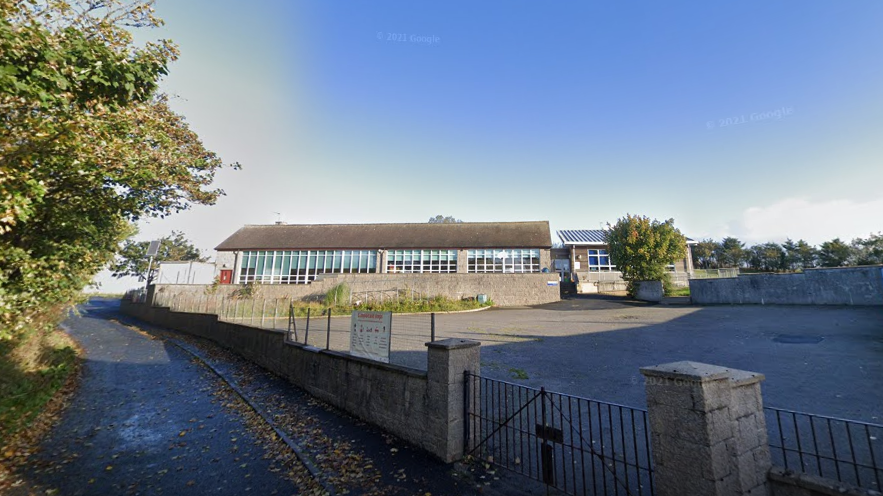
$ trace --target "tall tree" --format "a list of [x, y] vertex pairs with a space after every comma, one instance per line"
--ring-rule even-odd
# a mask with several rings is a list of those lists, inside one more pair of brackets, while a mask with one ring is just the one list
[[783, 270], [792, 271], [801, 268], [801, 258], [799, 252], [798, 244], [788, 237], [785, 242], [782, 243], [781, 247], [784, 252], [783, 262], [782, 265]]
[[13, 338], [19, 330], [37, 321], [52, 323], [40, 317], [71, 303], [100, 268], [109, 262], [121, 243], [131, 232], [130, 223], [142, 217], [165, 216], [195, 204], [213, 204], [222, 191], [210, 188], [215, 173], [223, 164], [215, 154], [205, 149], [183, 118], [170, 110], [167, 98], [157, 93], [158, 82], [178, 53], [176, 46], [165, 40], [136, 47], [129, 28], [160, 26], [162, 22], [153, 15], [152, 2], [120, 0], [0, 0], [0, 249], [0, 339]]
[[783, 269], [786, 254], [784, 249], [776, 243], [772, 242], [765, 243], [752, 246], [748, 251], [748, 260], [749, 266], [753, 269], [768, 272], [773, 272]]
[[130, 240], [126, 241], [110, 268], [113, 277], [120, 278], [130, 276], [137, 277], [139, 281], [146, 281], [148, 285], [154, 280], [160, 262], [177, 261], [193, 261], [204, 262], [208, 260], [192, 242], [184, 236], [183, 232], [173, 231], [169, 236], [161, 238], [158, 251], [151, 265], [147, 252], [151, 241], [142, 241], [138, 242]]
[[661, 281], [665, 275], [665, 267], [686, 256], [686, 239], [680, 231], [674, 227], [674, 219], [669, 219], [663, 222], [652, 220], [645, 216], [636, 216], [629, 215], [619, 220], [607, 233], [607, 240], [611, 261], [622, 273], [622, 277], [633, 287], [632, 283], [638, 281]]
[[744, 243], [740, 242], [737, 238], [731, 237], [726, 237], [721, 242], [715, 254], [717, 261], [721, 267], [741, 267], [746, 258]]
[[800, 261], [800, 267], [804, 269], [815, 267], [818, 263], [818, 248], [808, 244], [805, 240], [802, 239], [797, 242], [796, 253], [799, 257]]
[[428, 223], [440, 223], [444, 224], [453, 223], [461, 223], [464, 221], [457, 219], [452, 216], [435, 215], [435, 217], [431, 217], [428, 221]]
[[715, 268], [717, 265], [715, 254], [719, 245], [711, 239], [705, 239], [692, 246], [691, 250], [692, 254], [694, 267], [705, 269]]
[[849, 265], [850, 260], [854, 253], [852, 247], [836, 237], [835, 239], [822, 243], [818, 251], [819, 264], [823, 267], [839, 267]]
[[883, 233], [876, 234], [872, 234], [866, 239], [860, 238], [856, 238], [852, 243], [853, 250], [855, 254], [855, 265], [870, 265], [883, 264]]

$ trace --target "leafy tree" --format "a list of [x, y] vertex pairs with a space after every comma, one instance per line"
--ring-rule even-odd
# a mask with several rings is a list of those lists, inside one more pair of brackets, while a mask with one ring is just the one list
[[797, 256], [799, 256], [801, 268], [805, 269], [814, 267], [817, 265], [818, 257], [818, 249], [813, 246], [808, 244], [806, 241], [801, 239], [797, 242], [796, 251]]
[[686, 256], [686, 239], [674, 225], [673, 218], [663, 222], [652, 220], [645, 216], [634, 216], [627, 214], [626, 218], [621, 218], [607, 233], [608, 248], [612, 262], [622, 273], [623, 279], [629, 282], [630, 291], [633, 291], [633, 282], [638, 281], [662, 281], [666, 273], [665, 267]]
[[786, 256], [785, 250], [779, 245], [773, 242], [764, 243], [752, 246], [748, 251], [748, 262], [750, 267], [757, 270], [768, 272], [773, 272], [784, 268], [784, 264]]
[[183, 119], [169, 108], [167, 97], [156, 93], [159, 81], [179, 52], [169, 40], [135, 46], [129, 28], [158, 26], [162, 22], [153, 15], [151, 2], [115, 0], [0, 0], [0, 249], [0, 339], [13, 339], [17, 332], [38, 322], [51, 326], [52, 316], [75, 300], [94, 274], [111, 260], [122, 241], [132, 232], [131, 223], [144, 216], [164, 216], [187, 208], [192, 204], [213, 204], [222, 191], [209, 188], [222, 161], [205, 148]]
[[731, 237], [726, 237], [721, 242], [717, 248], [715, 255], [717, 261], [720, 267], [734, 267], [736, 268], [741, 267], [746, 257], [744, 243], [740, 242], [737, 238]]
[[443, 224], [454, 223], [461, 223], [464, 221], [457, 219], [452, 216], [435, 215], [435, 217], [431, 217], [428, 221], [428, 223], [439, 223]]
[[785, 242], [782, 243], [781, 247], [785, 253], [782, 262], [782, 270], [793, 271], [802, 267], [798, 244], [788, 237]]
[[855, 265], [870, 265], [883, 264], [883, 233], [871, 234], [867, 239], [857, 238], [851, 242], [855, 256]]
[[692, 246], [691, 250], [692, 254], [694, 267], [705, 269], [715, 268], [717, 265], [715, 254], [719, 245], [711, 239], [705, 239]]
[[848, 245], [838, 238], [822, 243], [818, 252], [819, 264], [823, 267], [839, 267], [848, 265], [854, 253], [852, 247]]
[[204, 262], [208, 260], [185, 236], [183, 232], [173, 231], [169, 236], [161, 238], [158, 252], [151, 265], [147, 252], [151, 241], [142, 241], [138, 242], [130, 240], [126, 241], [110, 268], [113, 277], [120, 278], [134, 275], [140, 281], [146, 281], [149, 285], [153, 280], [158, 270], [159, 263], [169, 261], [193, 261]]

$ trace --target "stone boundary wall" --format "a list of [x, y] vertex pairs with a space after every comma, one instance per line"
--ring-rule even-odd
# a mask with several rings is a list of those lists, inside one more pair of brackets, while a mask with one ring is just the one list
[[[346, 283], [354, 293], [369, 291], [400, 289], [410, 289], [429, 296], [442, 295], [454, 299], [486, 294], [496, 305], [505, 306], [534, 305], [560, 301], [560, 293], [557, 273], [533, 273], [529, 274], [338, 274], [325, 276], [309, 284], [261, 284], [259, 298], [287, 298], [300, 299], [321, 296], [339, 283]], [[182, 285], [156, 284], [153, 291], [177, 295], [204, 295], [208, 285]], [[215, 295], [227, 295], [238, 289], [240, 285], [218, 285]]]
[[428, 344], [428, 368], [427, 372], [371, 361], [341, 353], [298, 344], [284, 343], [284, 332], [251, 327], [217, 320], [217, 315], [173, 312], [166, 308], [123, 300], [120, 307], [123, 313], [153, 324], [210, 340], [283, 377], [318, 398], [426, 450], [446, 462], [455, 461], [464, 455], [464, 371], [480, 373], [479, 342], [453, 338]]
[[706, 279], [690, 279], [691, 301], [696, 304], [779, 304], [802, 305], [848, 305], [883, 306], [883, 266], [867, 266], [841, 268], [811, 269], [795, 274], [766, 274], [744, 275], [734, 278]]

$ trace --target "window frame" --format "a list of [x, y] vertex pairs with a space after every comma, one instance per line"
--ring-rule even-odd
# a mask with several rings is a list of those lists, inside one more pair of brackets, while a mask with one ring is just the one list
[[538, 273], [542, 272], [541, 263], [541, 249], [535, 248], [495, 248], [491, 249], [467, 249], [467, 273], [499, 273], [503, 274]]
[[240, 252], [241, 259], [238, 280], [240, 284], [252, 283], [269, 284], [308, 284], [322, 274], [347, 273], [377, 273], [378, 261], [377, 250], [247, 250]]

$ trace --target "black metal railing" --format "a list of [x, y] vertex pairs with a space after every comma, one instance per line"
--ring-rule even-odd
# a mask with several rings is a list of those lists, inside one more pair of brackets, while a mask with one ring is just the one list
[[646, 410], [531, 388], [503, 381], [481, 377], [466, 372], [466, 454], [534, 479], [571, 495], [654, 495], [653, 471], [650, 453], [649, 429]]
[[883, 478], [883, 425], [849, 420], [770, 407], [764, 407], [773, 464], [783, 466], [787, 469], [831, 479], [880, 492]]

